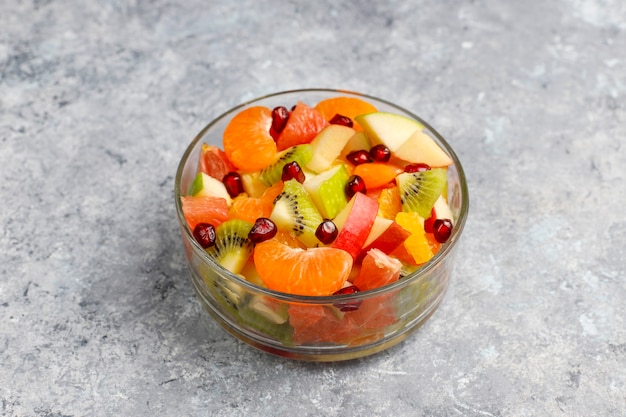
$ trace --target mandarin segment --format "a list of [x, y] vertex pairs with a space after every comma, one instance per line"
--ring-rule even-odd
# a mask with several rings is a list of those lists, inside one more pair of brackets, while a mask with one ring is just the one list
[[270, 165], [275, 159], [277, 155], [277, 151], [276, 144], [269, 132], [272, 120], [271, 115], [271, 110], [262, 106], [254, 106], [243, 110], [234, 116], [225, 129], [223, 137], [223, 142], [224, 150], [230, 162], [243, 171], [258, 171]]
[[256, 245], [254, 252], [254, 261], [259, 275], [267, 287], [273, 290], [292, 294], [318, 296], [329, 295], [341, 288], [347, 279], [352, 266], [352, 257], [345, 251], [328, 247], [309, 248], [305, 250], [291, 247], [285, 244], [272, 239]]
[[362, 130], [361, 126], [353, 119], [358, 115], [376, 112], [377, 108], [368, 102], [358, 98], [354, 97], [341, 96], [326, 99], [319, 102], [314, 108], [327, 120], [331, 120], [336, 114], [339, 114], [350, 118], [354, 123], [353, 128], [356, 130]]
[[246, 195], [241, 195], [233, 199], [228, 211], [229, 217], [249, 221], [247, 222], [254, 223], [259, 217], [269, 217], [273, 207], [272, 202], [265, 199], [250, 197]]
[[354, 168], [353, 175], [358, 175], [365, 181], [366, 187], [368, 190], [382, 187], [394, 180], [397, 175], [403, 172], [403, 169], [395, 165], [386, 163], [375, 162], [371, 163], [366, 163], [358, 165]]

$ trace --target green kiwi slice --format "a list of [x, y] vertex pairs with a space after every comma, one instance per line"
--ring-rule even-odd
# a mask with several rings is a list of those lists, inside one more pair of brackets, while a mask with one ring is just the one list
[[429, 170], [420, 172], [402, 173], [396, 177], [396, 181], [400, 194], [402, 208], [404, 212], [416, 212], [422, 217], [426, 219], [430, 217], [431, 210], [439, 196], [441, 195], [447, 184], [447, 170], [443, 168], [434, 168]]
[[303, 168], [311, 159], [313, 155], [313, 151], [310, 144], [303, 144], [301, 145], [297, 145], [289, 148], [280, 153], [278, 159], [273, 163], [261, 171], [259, 178], [262, 182], [268, 186], [270, 186], [281, 180], [283, 167], [288, 163], [296, 161]]
[[218, 264], [234, 273], [239, 273], [243, 268], [252, 253], [254, 245], [247, 237], [253, 225], [249, 222], [237, 219], [232, 219], [224, 222], [216, 228], [216, 240], [215, 245], [207, 249], [206, 252], [215, 259]]
[[285, 182], [283, 190], [278, 196], [275, 201], [273, 210], [269, 218], [277, 225], [278, 229], [291, 233], [299, 240], [308, 247], [313, 247], [321, 245], [315, 234], [317, 228], [323, 220], [313, 201], [303, 186], [296, 179], [292, 179]]

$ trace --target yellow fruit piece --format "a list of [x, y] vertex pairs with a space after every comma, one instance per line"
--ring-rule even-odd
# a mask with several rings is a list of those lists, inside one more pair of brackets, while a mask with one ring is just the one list
[[399, 192], [397, 187], [391, 187], [389, 188], [385, 188], [381, 190], [380, 195], [378, 199], [379, 206], [378, 215], [387, 219], [394, 220], [396, 216], [402, 209]]
[[412, 234], [409, 237], [404, 243], [406, 249], [414, 259], [417, 264], [421, 264], [426, 262], [431, 259], [434, 255], [425, 233], [423, 225], [424, 219], [414, 212], [398, 212], [395, 218], [396, 222]]

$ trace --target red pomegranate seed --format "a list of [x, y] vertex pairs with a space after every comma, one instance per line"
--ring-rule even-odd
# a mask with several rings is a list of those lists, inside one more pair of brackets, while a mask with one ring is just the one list
[[233, 171], [225, 175], [222, 180], [230, 196], [233, 198], [244, 192], [243, 184], [242, 179], [239, 173]]
[[304, 173], [301, 167], [296, 161], [293, 161], [288, 163], [283, 166], [282, 175], [281, 177], [282, 181], [287, 181], [291, 179], [296, 179], [299, 183], [303, 183], [306, 178]]
[[352, 198], [358, 191], [364, 194], [367, 192], [365, 182], [360, 176], [356, 175], [352, 175], [349, 179], [346, 185], [345, 190], [346, 195], [348, 199]]
[[343, 125], [341, 126], [353, 127], [353, 122], [349, 117], [341, 115], [342, 114], [337, 114], [331, 118], [329, 122], [330, 124]]
[[436, 219], [436, 213], [434, 207], [431, 210], [431, 216], [427, 219], [424, 222], [424, 228], [425, 232], [429, 233], [433, 233], [433, 226]]
[[379, 162], [388, 162], [391, 156], [391, 152], [389, 148], [384, 145], [380, 144], [372, 147], [369, 152], [373, 160]]
[[356, 150], [351, 152], [346, 155], [346, 159], [355, 166], [365, 163], [374, 162], [370, 154], [367, 150]]
[[277, 106], [272, 111], [272, 123], [271, 127], [278, 133], [282, 132], [288, 120], [289, 116], [289, 111], [286, 107], [282, 106]]
[[422, 172], [426, 171], [431, 170], [431, 168], [428, 164], [422, 163], [416, 163], [414, 164], [410, 164], [406, 166], [405, 167], [404, 171], [409, 173], [418, 172]]
[[249, 240], [255, 244], [265, 241], [272, 238], [276, 235], [278, 230], [276, 225], [273, 221], [268, 218], [261, 217], [257, 219], [255, 223], [251, 229], [248, 235]]
[[[354, 311], [358, 310], [363, 300], [353, 300], [355, 301], [338, 302], [333, 305], [343, 312], [347, 312]], [[341, 288], [332, 295], [350, 295], [358, 293], [360, 291], [356, 286], [352, 285], [347, 287]]]
[[452, 232], [453, 226], [452, 222], [448, 219], [437, 219], [433, 224], [433, 232], [435, 239], [440, 243], [445, 243], [449, 238]]
[[327, 219], [320, 223], [316, 230], [315, 235], [323, 244], [329, 244], [333, 242], [336, 238], [338, 234], [338, 230], [335, 224], [331, 220]]
[[193, 231], [193, 235], [196, 240], [204, 249], [208, 248], [214, 245], [216, 240], [216, 233], [215, 228], [212, 224], [204, 223], [198, 223], [195, 227]]

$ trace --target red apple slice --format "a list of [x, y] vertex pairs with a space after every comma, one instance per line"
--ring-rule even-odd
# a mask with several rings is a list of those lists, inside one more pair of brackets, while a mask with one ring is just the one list
[[[366, 241], [363, 248], [357, 257], [357, 262], [362, 261], [366, 254], [372, 249], [377, 249], [386, 254], [390, 254], [392, 252], [399, 246], [403, 244], [406, 239], [410, 236], [410, 232], [405, 229], [396, 222], [392, 220], [380, 217], [377, 217], [369, 237]], [[378, 229], [384, 228], [382, 231], [378, 232]]]
[[356, 259], [371, 230], [377, 215], [378, 207], [378, 202], [361, 193], [356, 193], [340, 213], [335, 217], [334, 222], [339, 230], [339, 234], [331, 246], [347, 251], [351, 255], [353, 259]]

